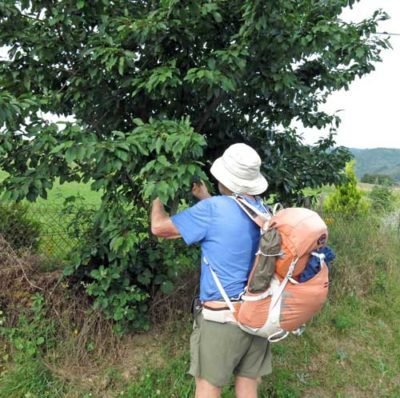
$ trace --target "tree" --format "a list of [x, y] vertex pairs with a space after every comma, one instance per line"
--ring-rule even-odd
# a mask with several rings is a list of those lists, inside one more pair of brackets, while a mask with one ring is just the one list
[[[266, 158], [264, 169], [271, 182], [271, 191], [287, 198], [304, 186], [337, 181], [337, 173], [348, 159], [341, 148], [325, 153], [335, 143], [331, 135], [314, 148], [304, 148], [296, 131], [288, 130], [283, 134], [276, 131], [277, 126], [288, 126], [296, 118], [306, 127], [324, 127], [339, 120], [318, 109], [332, 91], [347, 88], [352, 80], [373, 70], [381, 49], [388, 46], [387, 40], [374, 36], [378, 21], [386, 17], [381, 11], [359, 24], [344, 23], [338, 16], [343, 8], [355, 1], [333, 0], [322, 3], [311, 1], [296, 2], [285, 0], [271, 2], [257, 1], [137, 1], [131, 2], [102, 0], [95, 3], [81, 0], [74, 3], [67, 1], [3, 1], [1, 7], [0, 45], [9, 46], [10, 61], [1, 62], [1, 82], [2, 164], [11, 174], [5, 185], [18, 199], [27, 195], [33, 200], [38, 194], [44, 196], [55, 177], [61, 176], [63, 180], [80, 180], [89, 177], [97, 181], [96, 189], [126, 189], [142, 192], [144, 184], [127, 184], [125, 175], [135, 175], [155, 156], [166, 155], [167, 160], [176, 160], [166, 148], [166, 136], [180, 127], [190, 135], [189, 130], [206, 138], [207, 147], [198, 147], [197, 158], [214, 159], [231, 141], [246, 141], [256, 146]], [[37, 111], [74, 116], [77, 121], [62, 128], [46, 121]], [[112, 180], [103, 177], [110, 174], [101, 165], [103, 160], [114, 163]], [[138, 118], [145, 123], [143, 139], [134, 126]], [[129, 137], [136, 143], [117, 148], [115, 142], [125, 143]], [[161, 193], [167, 188], [160, 186], [146, 191]], [[167, 186], [175, 187], [176, 178], [170, 178]], [[180, 178], [185, 190], [190, 178]], [[21, 154], [19, 161], [14, 161], [14, 153]], [[22, 137], [34, 138], [33, 144]], [[163, 196], [175, 196], [172, 190]], [[102, 145], [110, 146], [106, 152]]]
[[[374, 35], [378, 22], [387, 16], [379, 10], [371, 18], [356, 24], [343, 22], [339, 16], [343, 8], [353, 4], [354, 0], [332, 0], [323, 2], [279, 0], [271, 2], [257, 0], [159, 1], [136, 1], [110, 0], [92, 1], [4, 0], [0, 5], [0, 46], [7, 46], [9, 58], [0, 63], [0, 167], [10, 173], [0, 186], [5, 198], [14, 200], [44, 198], [55, 180], [92, 182], [92, 188], [103, 192], [102, 207], [98, 214], [98, 225], [102, 232], [111, 230], [104, 239], [114, 251], [127, 253], [135, 244], [130, 240], [128, 217], [120, 221], [121, 213], [130, 207], [136, 212], [148, 207], [149, 199], [158, 195], [175, 210], [180, 196], [189, 190], [192, 175], [207, 179], [208, 162], [216, 158], [231, 142], [245, 142], [255, 147], [264, 160], [263, 170], [277, 199], [287, 203], [303, 200], [302, 188], [340, 182], [342, 168], [350, 156], [344, 148], [335, 148], [334, 133], [340, 119], [319, 109], [331, 92], [348, 87], [351, 81], [373, 70], [382, 50], [389, 47], [387, 39]], [[303, 145], [300, 133], [290, 126], [296, 120], [306, 127], [332, 127], [331, 133], [312, 147]], [[52, 123], [45, 117], [48, 112], [62, 117], [73, 116], [75, 121], [62, 124]]]

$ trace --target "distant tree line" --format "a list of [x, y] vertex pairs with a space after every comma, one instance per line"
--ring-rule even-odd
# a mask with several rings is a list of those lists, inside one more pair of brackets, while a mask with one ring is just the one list
[[390, 176], [389, 175], [377, 174], [371, 174], [365, 173], [361, 179], [361, 182], [379, 185], [384, 185], [391, 186], [395, 185], [396, 181]]

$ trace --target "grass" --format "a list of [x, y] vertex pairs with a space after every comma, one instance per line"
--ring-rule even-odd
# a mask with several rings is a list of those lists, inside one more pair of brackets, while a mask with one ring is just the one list
[[36, 359], [28, 358], [22, 364], [18, 363], [14, 364], [7, 372], [0, 377], [0, 396], [6, 398], [57, 398], [64, 397], [66, 391], [65, 384], [53, 376], [50, 370], [45, 367], [41, 362]]
[[[46, 206], [58, 207], [63, 205], [64, 201], [67, 197], [74, 196], [78, 196], [83, 199], [86, 204], [96, 206], [100, 203], [100, 199], [101, 195], [100, 193], [91, 189], [90, 184], [87, 184], [75, 182], [69, 182], [62, 184], [59, 183], [59, 179], [57, 178], [54, 183], [53, 187], [48, 193], [48, 198], [46, 199], [40, 198], [33, 204], [41, 207]], [[7, 176], [6, 172], [0, 170], [0, 182]]]
[[100, 200], [101, 194], [97, 191], [93, 191], [90, 186], [90, 184], [87, 184], [75, 182], [71, 182], [60, 185], [58, 179], [57, 179], [51, 191], [49, 191], [48, 197], [46, 200], [39, 197], [38, 205], [45, 205], [49, 203], [53, 205], [62, 205], [66, 197], [76, 196], [80, 197], [84, 202], [85, 204], [95, 206], [100, 204]]

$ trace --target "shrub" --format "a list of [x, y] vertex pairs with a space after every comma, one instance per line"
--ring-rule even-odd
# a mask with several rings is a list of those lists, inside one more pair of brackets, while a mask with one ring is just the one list
[[326, 199], [324, 203], [324, 211], [330, 213], [338, 213], [347, 216], [359, 216], [365, 214], [367, 211], [369, 206], [363, 195], [363, 192], [357, 188], [357, 181], [355, 173], [355, 164], [353, 160], [347, 164], [345, 169], [346, 181], [342, 184], [336, 187], [336, 190], [330, 195]]
[[394, 207], [394, 197], [392, 189], [386, 185], [375, 185], [369, 194], [369, 196], [372, 202], [372, 206], [374, 209], [374, 211], [382, 212], [385, 211], [392, 211]]
[[0, 205], [0, 233], [4, 238], [15, 250], [22, 249], [29, 249], [34, 251], [38, 249], [40, 234], [40, 223], [30, 218], [28, 213], [29, 209], [28, 205], [20, 203], [7, 203]]
[[131, 204], [126, 204], [117, 208], [102, 207], [101, 211], [94, 216], [92, 226], [82, 233], [80, 249], [76, 249], [76, 259], [75, 264], [65, 270], [65, 274], [71, 276], [71, 282], [76, 285], [80, 283], [84, 286], [86, 291], [94, 300], [94, 307], [99, 309], [104, 313], [106, 318], [114, 321], [118, 332], [130, 329], [147, 329], [149, 321], [149, 302], [159, 290], [167, 295], [175, 290], [174, 281], [186, 270], [199, 263], [198, 252], [189, 248], [180, 240], [159, 240], [149, 234], [149, 220], [147, 209], [137, 208]]

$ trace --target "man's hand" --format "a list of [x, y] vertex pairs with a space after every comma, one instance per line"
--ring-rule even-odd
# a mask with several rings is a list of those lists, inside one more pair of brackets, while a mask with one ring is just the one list
[[198, 182], [194, 182], [192, 186], [192, 192], [193, 196], [199, 200], [207, 199], [207, 198], [211, 197], [211, 196], [208, 191], [207, 186], [202, 182], [204, 181], [200, 181]]

